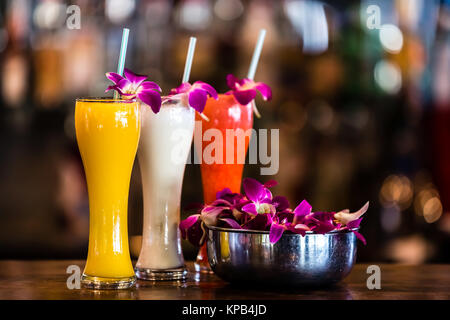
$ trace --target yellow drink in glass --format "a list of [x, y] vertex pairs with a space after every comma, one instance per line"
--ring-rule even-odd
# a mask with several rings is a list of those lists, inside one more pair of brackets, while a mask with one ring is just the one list
[[134, 100], [120, 100], [109, 98], [77, 99], [75, 111], [75, 124], [77, 140], [85, 171], [89, 196], [90, 224], [88, 256], [82, 279], [83, 286], [98, 289], [118, 289], [132, 287], [136, 280], [129, 252], [127, 215], [130, 178], [140, 136], [141, 119], [139, 103]]

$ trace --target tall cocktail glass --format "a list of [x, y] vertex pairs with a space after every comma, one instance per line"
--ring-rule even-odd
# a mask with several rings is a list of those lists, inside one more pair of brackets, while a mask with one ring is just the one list
[[82, 278], [82, 285], [89, 288], [100, 289], [119, 289], [131, 287], [136, 280], [129, 252], [127, 218], [129, 187], [132, 169], [139, 141], [141, 123], [139, 103], [134, 100], [124, 100], [108, 98], [84, 98], [76, 100], [75, 117], [76, 136], [85, 171], [89, 198], [90, 224], [88, 256]]
[[[227, 187], [233, 192], [240, 192], [244, 163], [238, 159], [244, 159], [249, 145], [250, 137], [246, 136], [243, 146], [238, 142], [239, 136], [237, 129], [242, 129], [244, 133], [253, 127], [253, 113], [251, 103], [245, 106], [238, 103], [235, 99], [233, 95], [219, 94], [219, 99], [208, 98], [207, 103], [203, 112], [209, 119], [209, 121], [202, 119], [197, 113], [196, 135], [200, 133], [204, 135], [208, 129], [216, 129], [220, 131], [223, 139], [222, 154], [223, 156], [222, 163], [207, 163], [204, 158], [204, 150], [211, 142], [202, 140], [201, 145], [196, 144], [195, 148], [199, 157], [202, 156], [202, 160], [200, 165], [201, 171], [204, 199], [204, 203], [209, 204], [215, 200], [217, 192]], [[196, 271], [202, 272], [206, 272], [210, 271], [205, 244], [201, 248], [198, 254], [195, 264]], [[232, 163], [228, 163], [226, 158], [227, 152], [231, 152], [227, 146], [234, 146], [233, 151], [233, 159]], [[231, 129], [236, 135], [227, 134], [227, 129]], [[227, 141], [232, 137], [233, 141]], [[201, 127], [197, 124], [201, 123]]]
[[136, 265], [136, 274], [139, 279], [150, 280], [175, 280], [184, 279], [187, 273], [181, 247], [181, 235], [178, 227], [180, 219], [180, 202], [183, 178], [186, 162], [192, 141], [195, 117], [195, 110], [185, 105], [179, 100], [170, 100], [163, 103], [159, 113], [154, 114], [148, 106], [142, 106], [143, 120], [141, 138], [138, 152], [138, 156], [141, 172], [143, 188], [144, 212], [142, 246], [138, 261]]

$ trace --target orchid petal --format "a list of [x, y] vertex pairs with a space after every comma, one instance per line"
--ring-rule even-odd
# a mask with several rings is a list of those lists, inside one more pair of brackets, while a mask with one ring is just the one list
[[245, 106], [246, 105], [250, 103], [256, 96], [256, 90], [252, 89], [249, 89], [247, 90], [238, 91], [238, 90], [232, 92], [235, 98], [240, 104]]
[[225, 216], [228, 211], [228, 214], [231, 218], [232, 214], [229, 206], [212, 206], [212, 205], [204, 208], [201, 212], [201, 218], [203, 222], [207, 225], [212, 226], [216, 226], [219, 218], [223, 212]]
[[118, 84], [119, 81], [123, 79], [124, 78], [120, 75], [116, 73], [112, 72], [109, 72], [105, 74], [107, 78], [108, 79], [113, 82], [115, 83], [113, 84]]
[[271, 88], [266, 84], [261, 82], [257, 82], [254, 87], [260, 92], [262, 96], [265, 101], [270, 100], [271, 100], [272, 96]]
[[232, 74], [228, 74], [226, 77], [227, 84], [229, 88], [233, 90], [234, 88], [235, 90], [236, 84], [238, 82], [238, 78], [236, 77]]
[[282, 211], [288, 208], [289, 208], [289, 202], [287, 198], [283, 196], [275, 196], [272, 200], [272, 204], [275, 206], [277, 211]]
[[221, 199], [225, 196], [233, 193], [232, 192], [229, 188], [226, 188], [222, 189], [223, 190], [217, 192], [216, 195], [216, 199]]
[[294, 227], [295, 230], [299, 230], [310, 231], [310, 228], [307, 226], [303, 224], [296, 224]]
[[269, 237], [270, 243], [274, 244], [275, 243], [280, 239], [282, 235], [285, 230], [285, 228], [283, 225], [275, 223], [272, 223], [269, 234]]
[[247, 204], [242, 207], [242, 211], [252, 214], [257, 215], [258, 213], [257, 208], [255, 204], [255, 203], [252, 202], [252, 203]]
[[269, 189], [265, 188], [264, 187], [264, 191], [263, 194], [261, 198], [261, 201], [264, 202], [271, 203], [272, 201], [272, 193]]
[[243, 229], [253, 230], [257, 230], [264, 231], [272, 222], [272, 218], [271, 220], [270, 214], [257, 214], [256, 216], [248, 221], [244, 224], [242, 226]]
[[204, 208], [206, 209], [203, 210], [206, 210], [210, 208], [219, 207], [217, 206], [224, 207], [230, 207], [232, 205], [228, 200], [224, 199], [215, 199], [211, 204]]
[[264, 182], [264, 187], [267, 188], [271, 188], [277, 185], [278, 183], [277, 181], [272, 179], [273, 180], [270, 180], [265, 183]]
[[288, 229], [290, 231], [297, 234], [301, 234], [303, 237], [306, 233], [306, 231], [310, 231], [311, 229], [307, 226], [303, 224], [299, 224], [293, 225], [295, 224], [289, 224]]
[[198, 81], [193, 84], [193, 88], [198, 88], [203, 90], [207, 92], [210, 96], [216, 100], [218, 100], [218, 95], [216, 90], [210, 85], [206, 83], [201, 81]]
[[226, 224], [231, 228], [236, 229], [241, 229], [241, 227], [238, 222], [237, 223], [234, 219], [228, 218], [220, 218], [222, 219], [218, 219], [224, 222]]
[[207, 205], [209, 206], [205, 206], [201, 211], [201, 213], [202, 217], [206, 215], [212, 214], [213, 215], [217, 214], [227, 209], [227, 206], [223, 206]]
[[316, 223], [314, 228], [312, 228], [314, 232], [320, 234], [324, 234], [329, 232], [335, 229], [335, 227], [330, 220], [325, 222], [314, 219]]
[[188, 92], [191, 88], [192, 87], [190, 83], [186, 82], [184, 83], [183, 83], [179, 86], [177, 88], [173, 88], [170, 92], [172, 94], [177, 94], [184, 93]]
[[150, 106], [154, 113], [158, 113], [160, 111], [161, 105], [161, 97], [159, 93], [155, 91], [151, 90], [146, 90], [138, 93], [137, 96], [142, 102], [149, 106]]
[[191, 227], [187, 229], [186, 234], [188, 241], [193, 244], [197, 246], [201, 246], [204, 242], [206, 238], [206, 231], [204, 227], [204, 225], [201, 219], [198, 219]]
[[150, 81], [145, 81], [140, 85], [139, 90], [155, 90], [160, 92], [162, 91], [160, 87], [157, 83]]
[[105, 91], [105, 93], [111, 90], [115, 90], [119, 92], [120, 94], [121, 92], [120, 93], [120, 89], [117, 88], [117, 85], [110, 85], [110, 87], [109, 85]]
[[361, 209], [353, 213], [348, 213], [344, 211], [339, 212], [335, 214], [334, 213], [334, 218], [340, 223], [344, 225], [346, 225], [350, 222], [359, 218], [367, 211], [369, 206], [369, 202], [367, 202]]
[[352, 231], [358, 239], [362, 241], [364, 245], [367, 245], [367, 242], [363, 235], [356, 231]]
[[289, 222], [290, 223], [292, 223], [294, 214], [293, 216], [292, 210], [291, 212], [290, 209], [286, 209], [286, 210], [276, 212], [274, 216], [274, 219], [276, 219], [280, 221], [285, 220]]
[[125, 78], [124, 78], [117, 83], [117, 88], [121, 90], [122, 92], [127, 93], [127, 91], [131, 88], [132, 84], [131, 81]]
[[243, 181], [243, 187], [245, 194], [249, 200], [251, 200], [255, 202], [257, 202], [264, 198], [265, 193], [265, 189], [264, 187], [261, 183], [254, 179], [250, 178], [245, 178]]
[[202, 113], [206, 104], [207, 98], [207, 92], [203, 90], [199, 89], [193, 89], [193, 90], [189, 92], [189, 98], [188, 98], [190, 106], [200, 113]]
[[136, 87], [140, 86], [143, 81], [147, 79], [147, 76], [143, 75], [136, 74], [134, 73], [130, 70], [126, 68], [124, 68], [124, 76]]
[[294, 218], [293, 223], [295, 224], [298, 220], [303, 218], [307, 215], [311, 213], [312, 207], [306, 200], [303, 200], [294, 210]]
[[348, 222], [347, 227], [349, 229], [354, 229], [359, 227], [360, 226], [360, 222], [361, 222], [363, 218], [359, 218], [361, 219], [358, 219]]
[[191, 228], [199, 219], [201, 215], [197, 214], [196, 215], [192, 215], [187, 218], [186, 219], [181, 221], [179, 225], [179, 228], [181, 232], [183, 239], [186, 239], [187, 235], [187, 229]]

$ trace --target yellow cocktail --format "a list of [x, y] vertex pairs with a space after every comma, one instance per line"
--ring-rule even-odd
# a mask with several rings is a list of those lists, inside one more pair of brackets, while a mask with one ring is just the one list
[[111, 98], [76, 99], [75, 124], [77, 140], [85, 171], [88, 189], [90, 214], [90, 225], [88, 257], [82, 279], [82, 283], [85, 287], [118, 289], [131, 287], [135, 282], [135, 276], [129, 253], [127, 217], [129, 186], [132, 169], [139, 141], [141, 120], [139, 103], [134, 100], [115, 100]]

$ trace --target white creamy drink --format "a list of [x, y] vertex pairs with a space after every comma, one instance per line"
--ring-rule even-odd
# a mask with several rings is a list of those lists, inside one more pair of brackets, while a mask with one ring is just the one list
[[158, 114], [154, 114], [149, 107], [142, 105], [142, 124], [138, 156], [142, 179], [144, 208], [142, 247], [136, 267], [137, 278], [156, 280], [179, 279], [184, 278], [186, 274], [181, 246], [180, 232], [178, 227], [180, 219], [180, 202], [185, 166], [192, 142], [195, 117], [195, 110], [182, 104], [178, 101], [164, 102]]

